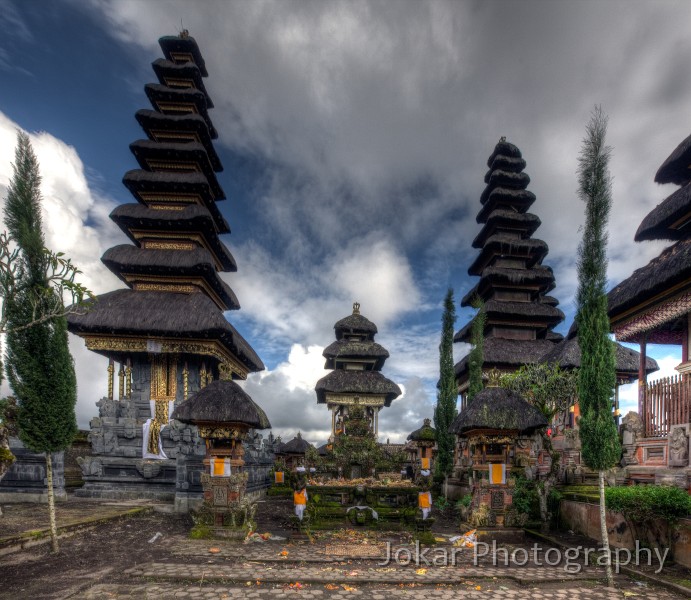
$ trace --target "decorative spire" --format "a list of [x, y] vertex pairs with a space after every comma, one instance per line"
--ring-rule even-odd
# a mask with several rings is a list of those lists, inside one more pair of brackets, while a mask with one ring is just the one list
[[360, 314], [360, 303], [358, 302], [354, 302], [353, 305], [353, 313], [351, 314], [358, 315]]
[[487, 374], [488, 378], [488, 382], [486, 387], [490, 387], [494, 388], [501, 387], [500, 383], [501, 371], [495, 367], [489, 370]]

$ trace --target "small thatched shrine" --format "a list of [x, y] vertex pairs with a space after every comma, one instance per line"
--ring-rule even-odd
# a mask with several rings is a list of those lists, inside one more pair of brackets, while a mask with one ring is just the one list
[[416, 449], [415, 469], [419, 471], [431, 471], [433, 468], [433, 457], [436, 445], [436, 431], [431, 425], [431, 420], [425, 417], [422, 427], [412, 432], [408, 435], [407, 439]]
[[511, 509], [516, 475], [523, 475], [538, 461], [533, 436], [536, 431], [547, 426], [547, 421], [541, 412], [516, 393], [496, 385], [497, 371], [489, 385], [477, 394], [472, 401], [456, 418], [449, 429], [459, 437], [457, 462], [471, 471], [472, 514], [471, 518], [476, 526], [503, 525], [516, 525], [516, 516]]
[[204, 471], [201, 475], [201, 482], [204, 493], [202, 506], [197, 513], [197, 525], [213, 526], [217, 534], [223, 535], [229, 532], [245, 532], [253, 530], [253, 519], [256, 503], [245, 497], [248, 478], [248, 474], [244, 472], [245, 454], [243, 443], [251, 429], [266, 429], [271, 426], [265, 412], [235, 382], [228, 380], [219, 380], [210, 383], [176, 408], [172, 416], [175, 420], [197, 426], [199, 433], [206, 445], [206, 455], [203, 461]]
[[280, 454], [284, 458], [286, 467], [288, 470], [292, 470], [300, 466], [305, 466], [305, 455], [308, 450], [314, 446], [304, 439], [303, 439], [299, 431], [294, 438], [281, 445]]

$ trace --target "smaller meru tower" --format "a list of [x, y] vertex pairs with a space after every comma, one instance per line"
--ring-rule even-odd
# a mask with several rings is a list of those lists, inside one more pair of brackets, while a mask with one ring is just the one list
[[[476, 286], [467, 293], [460, 303], [464, 307], [471, 306], [476, 298], [483, 300], [486, 317], [484, 339], [483, 371], [494, 369], [513, 371], [526, 362], [535, 362], [564, 337], [551, 330], [565, 318], [563, 312], [557, 308], [558, 300], [546, 294], [556, 286], [551, 268], [542, 264], [548, 252], [547, 243], [532, 236], [541, 223], [540, 219], [528, 211], [537, 198], [527, 188], [531, 178], [524, 171], [526, 164], [519, 149], [502, 137], [487, 161], [488, 169], [484, 179], [486, 186], [480, 197], [482, 206], [476, 219], [483, 227], [471, 245], [481, 251], [468, 270], [468, 274], [481, 277]], [[460, 394], [465, 398], [469, 382], [469, 360], [467, 356], [456, 365], [456, 377]], [[471, 342], [472, 319], [454, 337], [455, 342]]]
[[391, 402], [402, 393], [400, 388], [380, 372], [389, 354], [387, 350], [373, 340], [378, 330], [376, 325], [360, 314], [360, 304], [355, 302], [352, 314], [338, 321], [335, 325], [336, 340], [324, 350], [323, 355], [326, 359], [325, 368], [334, 370], [316, 383], [316, 390], [318, 403], [327, 405], [332, 413], [331, 443], [339, 435], [349, 433], [344, 430], [350, 406], [358, 405], [363, 408], [371, 430], [376, 437], [378, 433], [378, 413], [384, 406], [390, 406]]
[[205, 449], [195, 427], [170, 420], [174, 407], [215, 379], [241, 379], [264, 368], [258, 356], [223, 315], [225, 311], [240, 309], [238, 299], [219, 273], [237, 271], [235, 260], [218, 236], [231, 232], [216, 203], [226, 198], [215, 174], [223, 169], [212, 142], [218, 136], [208, 114], [213, 105], [204, 85], [207, 70], [196, 41], [185, 32], [158, 40], [164, 56], [152, 62], [158, 82], [145, 85], [145, 92], [153, 108], [139, 110], [135, 116], [147, 137], [129, 145], [140, 168], [127, 172], [122, 181], [136, 201], [118, 206], [110, 216], [132, 242], [108, 249], [102, 257], [103, 263], [128, 287], [101, 295], [85, 314], [69, 316], [69, 330], [83, 338], [88, 348], [108, 358], [107, 395], [99, 401], [99, 417], [92, 420], [90, 437], [94, 455], [82, 464], [86, 483], [81, 495], [115, 497], [156, 497], [164, 499], [201, 491], [198, 478]]

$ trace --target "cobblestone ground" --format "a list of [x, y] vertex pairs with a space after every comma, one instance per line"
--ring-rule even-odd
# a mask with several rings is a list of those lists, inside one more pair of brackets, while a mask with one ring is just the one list
[[[604, 572], [601, 568], [572, 563], [568, 572], [564, 564], [546, 566], [544, 552], [535, 553], [529, 544], [503, 546], [510, 558], [515, 551], [519, 557], [529, 556], [544, 565], [504, 565], [505, 555], [501, 550], [495, 565], [491, 554], [474, 562], [473, 550], [457, 550], [454, 565], [441, 565], [440, 557], [452, 555], [453, 546], [444, 543], [432, 549], [418, 563], [404, 564], [409, 554], [416, 557], [416, 548], [413, 544], [393, 543], [388, 549], [384, 542], [357, 546], [323, 540], [313, 543], [270, 542], [245, 545], [235, 543], [185, 540], [170, 547], [171, 560], [145, 563], [125, 571], [128, 583], [101, 583], [70, 597], [88, 600], [150, 598], [228, 599], [237, 598], [323, 598], [333, 599], [365, 597], [371, 600], [398, 598], [448, 599], [461, 597], [510, 599], [514, 598], [579, 600], [635, 597], [639, 599], [667, 599], [681, 597], [667, 590], [636, 582], [623, 575], [617, 576], [617, 589], [607, 588], [603, 582]], [[389, 551], [403, 560], [383, 564], [383, 558]]]

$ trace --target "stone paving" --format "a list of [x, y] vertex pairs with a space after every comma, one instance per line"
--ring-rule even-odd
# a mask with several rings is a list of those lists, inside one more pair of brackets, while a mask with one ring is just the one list
[[[580, 573], [569, 573], [562, 566], [502, 566], [503, 554], [496, 566], [492, 565], [492, 557], [486, 557], [474, 565], [472, 550], [459, 552], [456, 566], [438, 566], [412, 563], [405, 565], [393, 562], [383, 567], [379, 556], [362, 557], [362, 546], [351, 545], [349, 554], [326, 539], [313, 544], [285, 541], [246, 545], [200, 540], [190, 540], [173, 545], [170, 561], [145, 563], [127, 570], [125, 574], [133, 580], [131, 584], [97, 585], [73, 597], [88, 600], [107, 598], [118, 600], [138, 598], [229, 599], [239, 598], [258, 599], [304, 598], [309, 599], [342, 599], [365, 596], [372, 600], [403, 598], [438, 599], [476, 598], [519, 599], [608, 600], [628, 597], [661, 600], [681, 597], [669, 591], [634, 582], [621, 574], [617, 579], [618, 589], [608, 589], [603, 583], [604, 569], [579, 565]], [[392, 549], [406, 549], [414, 553], [415, 545], [398, 543], [392, 545]], [[432, 550], [450, 551], [450, 544], [441, 544]], [[507, 546], [508, 550], [530, 547], [526, 546]], [[372, 544], [371, 548], [383, 549], [381, 544]], [[545, 554], [539, 553], [536, 558], [542, 562]]]

